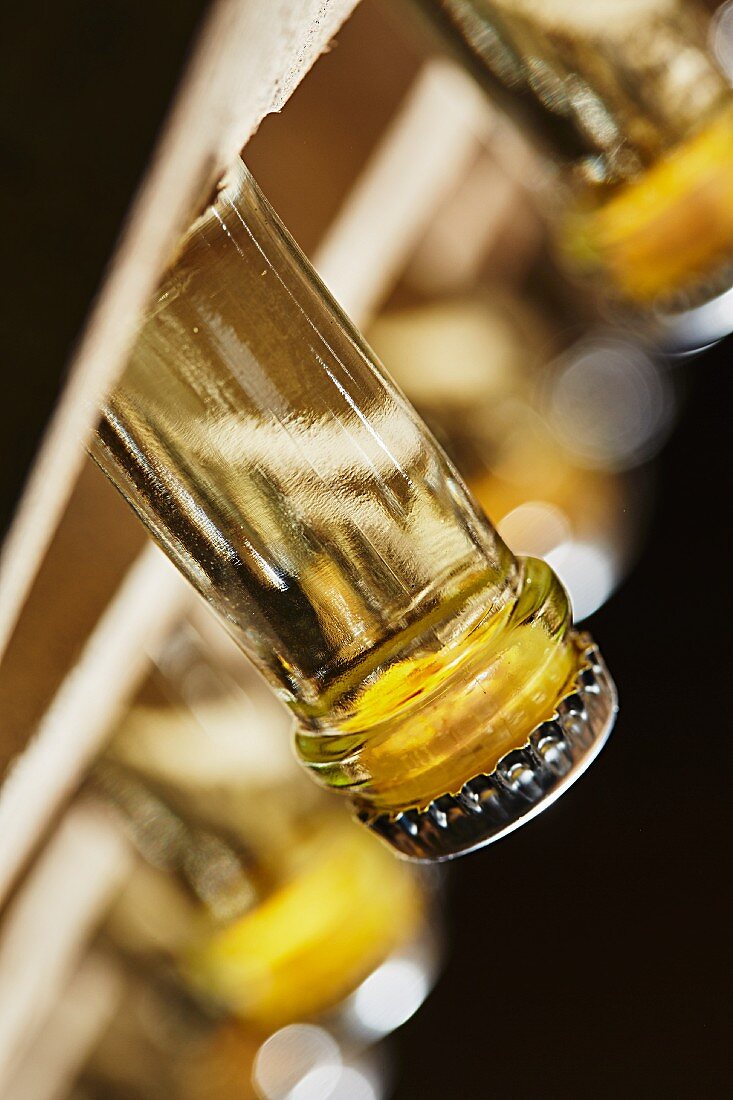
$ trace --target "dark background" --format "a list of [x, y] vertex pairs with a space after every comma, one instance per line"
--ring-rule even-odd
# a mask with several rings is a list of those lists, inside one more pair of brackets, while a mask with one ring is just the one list
[[[658, 463], [658, 491], [645, 544], [632, 577], [590, 624], [619, 685], [622, 712], [608, 747], [580, 784], [535, 823], [452, 868], [448, 905], [452, 944], [444, 975], [427, 1005], [392, 1041], [400, 1063], [396, 1100], [439, 1097], [727, 1097], [730, 1087], [729, 812], [731, 714], [729, 500], [731, 494], [729, 341], [699, 358], [674, 368], [688, 395], [677, 430]], [[4, 277], [0, 297], [6, 307], [3, 448], [7, 482], [1, 504], [9, 510], [66, 360], [151, 145], [203, 3], [78, 3], [58, 4], [54, 21], [16, 6], [4, 37], [11, 87], [2, 120]]]
[[57, 397], [66, 365], [100, 282], [132, 197], [143, 172], [207, 0], [45, 0], [40, 3], [4, 3], [0, 28], [0, 303], [3, 393], [0, 403], [0, 540], [8, 523], [42, 433]]
[[452, 867], [449, 909], [452, 943], [447, 969], [433, 996], [399, 1035], [397, 1045], [403, 1070], [396, 1100], [430, 1097], [724, 1097], [731, 1092], [730, 913], [731, 656], [730, 459], [730, 340], [677, 370], [687, 379], [688, 398], [676, 431], [658, 463], [658, 490], [647, 539], [633, 574], [608, 604], [588, 621], [619, 686], [620, 712], [616, 728], [601, 756], [578, 784], [534, 823]]

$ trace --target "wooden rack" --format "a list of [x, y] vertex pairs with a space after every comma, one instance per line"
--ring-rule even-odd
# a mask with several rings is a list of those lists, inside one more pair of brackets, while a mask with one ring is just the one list
[[[58, 1062], [57, 1081], [65, 1080], [84, 1054], [65, 1045], [62, 1004], [81, 1004], [92, 985], [96, 1016], [76, 1033], [91, 1044], [116, 995], [115, 975], [99, 958], [82, 961], [83, 947], [129, 856], [110, 822], [74, 797], [81, 780], [172, 629], [199, 602], [83, 453], [101, 398], [122, 368], [142, 313], [180, 233], [227, 165], [241, 151], [281, 215], [307, 249], [328, 286], [359, 326], [370, 321], [419, 247], [436, 249], [443, 264], [471, 267], [471, 256], [450, 257], [431, 229], [438, 208], [459, 219], [477, 182], [485, 201], [473, 207], [473, 235], [486, 241], [506, 195], [482, 155], [484, 140], [499, 123], [466, 75], [392, 28], [387, 10], [365, 0], [336, 41], [332, 54], [315, 64], [357, 5], [357, 0], [219, 0], [212, 4], [84, 331], [3, 550], [1, 562], [0, 673], [0, 907], [5, 906], [0, 935], [0, 1094], [32, 1100], [54, 1096], [54, 1083], [37, 1077], [27, 1051], [39, 1035]], [[50, 983], [41, 982], [34, 968], [21, 980], [14, 969], [25, 933], [48, 942]], [[51, 936], [56, 915], [46, 900], [49, 881], [55, 889], [77, 891], [67, 923]], [[299, 155], [314, 164], [294, 185], [283, 168]], [[300, 152], [296, 137], [304, 125], [317, 128], [318, 140]], [[73, 886], [61, 867], [75, 868]]]

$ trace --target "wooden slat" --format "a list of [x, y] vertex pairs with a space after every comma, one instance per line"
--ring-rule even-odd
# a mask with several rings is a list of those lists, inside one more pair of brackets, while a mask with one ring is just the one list
[[336, 38], [334, 45], [298, 87], [282, 113], [268, 116], [247, 144], [245, 158], [249, 168], [300, 247], [311, 256], [387, 130], [426, 59], [426, 41], [410, 27], [401, 25], [390, 5], [376, 0], [359, 4]]
[[141, 187], [69, 371], [68, 380], [35, 463], [0, 557], [0, 651], [1, 655], [83, 461], [82, 447], [102, 398], [123, 365], [135, 334], [137, 322], [183, 229], [219, 175], [241, 149], [266, 114], [281, 108], [358, 0], [216, 0], [202, 32], [147, 175]]
[[15, 757], [25, 748], [64, 680], [77, 661], [87, 639], [117, 591], [126, 573], [147, 542], [145, 531], [120, 496], [91, 461], [87, 460], [47, 555], [38, 573], [0, 667], [0, 788]]
[[516, 131], [497, 114], [486, 148], [441, 209], [440, 216], [427, 226], [404, 272], [404, 279], [411, 288], [428, 297], [450, 296], [473, 288], [482, 271], [508, 284], [520, 281], [535, 258], [546, 232], [535, 192], [550, 185], [550, 170]]
[[28, 1054], [17, 1067], [5, 1089], [4, 1100], [63, 1100], [111, 1021], [121, 1001], [125, 985], [124, 976], [111, 958], [93, 953], [85, 957], [54, 1008]]
[[449, 61], [427, 61], [402, 106], [346, 200], [314, 256], [314, 266], [350, 317], [364, 327], [384, 300], [440, 204], [465, 173], [493, 126], [493, 117], [484, 98], [470, 79]]
[[78, 660], [62, 682], [24, 752], [17, 758], [0, 791], [0, 905], [57, 811], [74, 790], [88, 766], [102, 746], [110, 727], [147, 670], [150, 652], [163, 641], [188, 604], [198, 596], [152, 543], [138, 558], [87, 641]]
[[42, 1029], [75, 970], [89, 938], [97, 926], [130, 866], [131, 853], [117, 823], [98, 806], [81, 803], [69, 811], [7, 914], [0, 939], [0, 1095], [6, 1096], [6, 1089], [26, 1057], [38, 1032]]

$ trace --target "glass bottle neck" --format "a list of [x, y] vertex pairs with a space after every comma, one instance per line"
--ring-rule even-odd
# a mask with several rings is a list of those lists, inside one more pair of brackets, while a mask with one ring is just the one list
[[299, 755], [326, 785], [346, 789], [389, 812], [426, 803], [443, 792], [458, 790], [469, 777], [488, 770], [552, 716], [580, 670], [582, 655], [573, 637], [567, 596], [547, 564], [516, 560], [477, 507], [457, 473], [400, 392], [384, 374], [281, 225], [241, 164], [214, 204], [189, 232], [144, 326], [125, 374], [105, 406], [92, 453], [179, 567], [218, 612], [297, 718]]
[[309, 270], [242, 164], [217, 202], [191, 230], [144, 326], [127, 371], [104, 409], [93, 455], [131, 501], [153, 533], [208, 600], [218, 609], [250, 655], [295, 709], [318, 707], [325, 686], [366, 662], [376, 665], [393, 636], [409, 634], [417, 622], [439, 632], [442, 617], [467, 616], [483, 615], [507, 603], [516, 567], [507, 549], [478, 513], [459, 479], [401, 394], [377, 371], [359, 337]]

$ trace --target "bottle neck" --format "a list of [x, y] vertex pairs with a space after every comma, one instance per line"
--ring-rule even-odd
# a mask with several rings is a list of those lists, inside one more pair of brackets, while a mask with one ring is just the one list
[[509, 600], [517, 565], [504, 545], [482, 517], [452, 467], [399, 392], [376, 368], [369, 351], [309, 268], [242, 165], [216, 203], [190, 232], [145, 324], [124, 377], [105, 407], [92, 453], [178, 565], [223, 616], [250, 656], [295, 710], [317, 707], [325, 689], [366, 662], [379, 663], [379, 653], [428, 617], [439, 631], [441, 618], [476, 615], [476, 591], [481, 591], [481, 616]]
[[574, 641], [567, 596], [548, 565], [516, 560], [479, 510], [449, 461], [319, 282], [242, 165], [216, 202], [191, 230], [163, 286], [121, 383], [106, 403], [93, 454], [175, 562], [219, 613], [297, 718], [299, 754], [326, 785], [340, 788], [390, 812], [424, 804], [494, 766], [508, 752], [525, 744], [537, 725], [549, 720], [580, 669], [582, 655]]

